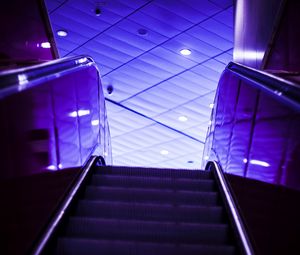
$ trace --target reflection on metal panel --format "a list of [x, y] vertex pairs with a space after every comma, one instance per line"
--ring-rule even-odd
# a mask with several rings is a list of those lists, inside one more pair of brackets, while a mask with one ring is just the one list
[[273, 95], [253, 86], [247, 81], [239, 79], [236, 75], [227, 70], [220, 79], [218, 95], [215, 103], [217, 108], [214, 114], [213, 119], [214, 126], [211, 130], [210, 136], [212, 140], [211, 144], [211, 148], [225, 172], [270, 183], [283, 185], [291, 188], [300, 189], [300, 172], [298, 171], [300, 162], [300, 133], [299, 129], [300, 123], [300, 113], [291, 106], [284, 104]]
[[[105, 108], [105, 101], [97, 68], [89, 63], [85, 65], [76, 59], [67, 59], [48, 63], [46, 67], [38, 65], [32, 68], [22, 69], [22, 73], [30, 74], [27, 82], [36, 84], [21, 91], [13, 90], [19, 84], [11, 85], [12, 89], [9, 95], [5, 94], [0, 102], [0, 116], [1, 120], [0, 137], [1, 142], [0, 153], [0, 159], [2, 163], [0, 179], [10, 178], [42, 172], [68, 168], [82, 166], [97, 146], [97, 153], [107, 159], [108, 164], [111, 160], [111, 151], [109, 147], [109, 133]], [[56, 76], [51, 73], [56, 68], [60, 69], [71, 61], [71, 71], [58, 72]], [[0, 79], [6, 81], [5, 77], [11, 73], [2, 73]], [[81, 67], [73, 69], [73, 62]], [[16, 69], [14, 75], [19, 75]]]
[[250, 1], [244, 0], [236, 1], [235, 24], [234, 49], [233, 57], [236, 62], [260, 69], [262, 68], [262, 64], [265, 54], [268, 49], [270, 40], [276, 28], [276, 24], [281, 5], [282, 0], [272, 0], [266, 1], [254, 0]]

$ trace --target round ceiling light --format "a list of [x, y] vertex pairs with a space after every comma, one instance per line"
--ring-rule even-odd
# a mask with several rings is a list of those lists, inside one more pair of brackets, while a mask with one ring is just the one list
[[166, 150], [162, 150], [161, 149], [160, 154], [164, 155], [168, 155], [170, 153]]
[[63, 30], [58, 30], [57, 33], [58, 36], [62, 37], [66, 37], [68, 35], [67, 31]]
[[191, 50], [184, 48], [185, 49], [181, 49], [180, 52], [182, 55], [187, 56], [191, 54]]
[[185, 116], [181, 116], [177, 118], [179, 119], [178, 120], [182, 122], [185, 122], [189, 119]]

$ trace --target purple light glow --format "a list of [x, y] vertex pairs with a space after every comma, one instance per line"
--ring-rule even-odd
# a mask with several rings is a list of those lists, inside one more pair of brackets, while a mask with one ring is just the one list
[[51, 48], [51, 44], [48, 42], [42, 42], [41, 45], [42, 48], [47, 49]]

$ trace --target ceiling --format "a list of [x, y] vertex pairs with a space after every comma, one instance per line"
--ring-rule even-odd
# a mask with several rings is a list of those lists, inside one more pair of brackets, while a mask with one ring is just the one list
[[[227, 63], [232, 60], [233, 46], [233, 0], [180, 0], [105, 0], [101, 1], [73, 0], [46, 0], [46, 2], [60, 57], [84, 54], [91, 55], [99, 67], [103, 82], [112, 141], [113, 161], [115, 165], [184, 168], [199, 168], [201, 164], [203, 149], [218, 80]], [[180, 55], [180, 50], [185, 48], [191, 50], [191, 54], [187, 56]], [[69, 34], [63, 38], [56, 34], [58, 30], [65, 30]], [[112, 85], [115, 89], [110, 96], [106, 90], [107, 85]], [[94, 14], [96, 7], [100, 9], [101, 15]]]

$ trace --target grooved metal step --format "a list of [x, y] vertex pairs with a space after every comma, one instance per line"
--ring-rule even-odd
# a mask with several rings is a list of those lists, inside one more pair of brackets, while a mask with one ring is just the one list
[[82, 191], [79, 199], [73, 207], [70, 217], [65, 221], [62, 230], [51, 249], [51, 254], [77, 255], [81, 254], [130, 255], [208, 255], [232, 255], [237, 253], [232, 237], [232, 231], [229, 225], [212, 173], [207, 171], [144, 168], [136, 167], [107, 167], [95, 167], [93, 174]]
[[149, 188], [169, 189], [182, 190], [205, 191], [215, 191], [216, 187], [215, 186], [214, 180], [208, 179], [202, 179], [180, 178], [172, 178], [164, 177], [166, 178], [155, 177], [147, 176], [149, 177], [135, 176], [126, 176], [126, 178], [122, 175], [98, 174], [92, 176], [90, 185], [99, 186], [113, 186], [124, 187]]
[[235, 255], [235, 247], [228, 245], [195, 245], [179, 244], [157, 243], [152, 243], [134, 242], [114, 240], [98, 240], [90, 239], [68, 238], [59, 238], [57, 248], [55, 254], [60, 255], [81, 255], [85, 254], [92, 255], [97, 255], [101, 254], [110, 255], [176, 255], [186, 255], [184, 254], [193, 255]]
[[122, 167], [102, 166], [96, 168], [95, 174], [110, 174], [128, 176], [145, 176], [158, 177], [181, 178], [190, 178], [207, 179], [211, 179], [212, 177], [212, 173], [208, 171], [197, 170], [169, 169], [148, 168], [132, 167]]
[[216, 192], [206, 192], [184, 191], [160, 189], [153, 189], [131, 188], [107, 187], [98, 187], [88, 186], [85, 191], [84, 199], [89, 200], [116, 201], [131, 202], [135, 203], [139, 202], [148, 203], [163, 203], [187, 205], [205, 205], [218, 206], [218, 197]]
[[75, 215], [79, 216], [90, 217], [110, 218], [129, 219], [147, 220], [168, 221], [182, 222], [215, 223], [224, 223], [223, 207], [203, 206], [172, 205], [164, 204], [133, 203], [117, 202], [107, 202], [80, 200], [75, 211]]
[[227, 224], [210, 224], [188, 223], [184, 223], [166, 222], [129, 220], [109, 219], [95, 218], [75, 217], [71, 217], [68, 222], [65, 232], [65, 236], [70, 237], [113, 240], [124, 240], [144, 242], [158, 242], [196, 244], [223, 245], [227, 244], [229, 241], [229, 230]]

